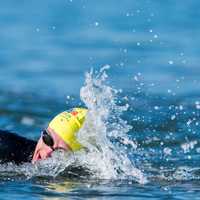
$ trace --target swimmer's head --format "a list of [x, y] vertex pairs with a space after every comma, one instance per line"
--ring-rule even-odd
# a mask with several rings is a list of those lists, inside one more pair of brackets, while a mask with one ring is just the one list
[[87, 109], [83, 108], [75, 108], [70, 112], [66, 112], [66, 111], [59, 114], [49, 123], [49, 129], [50, 129], [54, 132], [69, 146], [72, 151], [76, 151], [81, 149], [82, 147], [82, 146], [78, 141], [76, 135], [80, 128], [82, 127], [86, 117]]
[[87, 112], [87, 109], [83, 108], [75, 108], [70, 112], [66, 111], [59, 114], [55, 117], [53, 119], [49, 124], [48, 128], [42, 132], [42, 134], [37, 144], [32, 161], [34, 162], [41, 159], [44, 159], [50, 156], [53, 151], [60, 148], [65, 150], [76, 151], [80, 150], [83, 147], [77, 138], [77, 133], [83, 125], [84, 123]]

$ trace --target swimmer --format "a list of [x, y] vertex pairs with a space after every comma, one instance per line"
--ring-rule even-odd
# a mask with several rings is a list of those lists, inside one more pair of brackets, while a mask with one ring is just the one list
[[24, 162], [30, 162], [35, 163], [40, 160], [45, 159], [51, 156], [53, 152], [58, 149], [62, 149], [66, 151], [71, 151], [73, 152], [81, 150], [83, 147], [78, 141], [76, 135], [79, 130], [83, 126], [87, 112], [87, 109], [83, 108], [75, 108], [70, 112], [65, 111], [59, 114], [50, 122], [47, 128], [42, 131], [41, 136], [37, 142], [7, 131], [0, 130], [0, 163], [13, 162], [17, 164], [20, 164]]

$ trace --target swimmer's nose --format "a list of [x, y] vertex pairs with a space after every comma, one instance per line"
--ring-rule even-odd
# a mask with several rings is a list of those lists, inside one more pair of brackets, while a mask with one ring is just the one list
[[48, 158], [49, 157], [50, 157], [53, 151], [50, 147], [46, 146], [44, 146], [41, 148], [36, 150], [33, 157], [32, 162], [33, 163], [34, 163], [39, 160]]
[[41, 149], [39, 152], [39, 158], [41, 159], [45, 159], [51, 156], [51, 155], [53, 151], [51, 148], [47, 147], [48, 148]]

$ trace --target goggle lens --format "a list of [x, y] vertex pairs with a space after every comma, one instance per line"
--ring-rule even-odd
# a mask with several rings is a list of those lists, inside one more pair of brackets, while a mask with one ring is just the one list
[[54, 141], [51, 135], [50, 136], [46, 130], [45, 130], [43, 131], [42, 132], [42, 139], [45, 144], [50, 147], [53, 148], [54, 144]]

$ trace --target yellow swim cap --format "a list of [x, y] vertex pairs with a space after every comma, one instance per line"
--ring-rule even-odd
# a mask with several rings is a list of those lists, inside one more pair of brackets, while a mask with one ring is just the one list
[[57, 133], [64, 141], [72, 150], [73, 151], [77, 151], [81, 149], [83, 147], [77, 140], [76, 134], [82, 126], [85, 120], [86, 115], [87, 113], [87, 109], [83, 108], [75, 108], [70, 112], [68, 112], [66, 111], [59, 114], [49, 123], [49, 127]]

